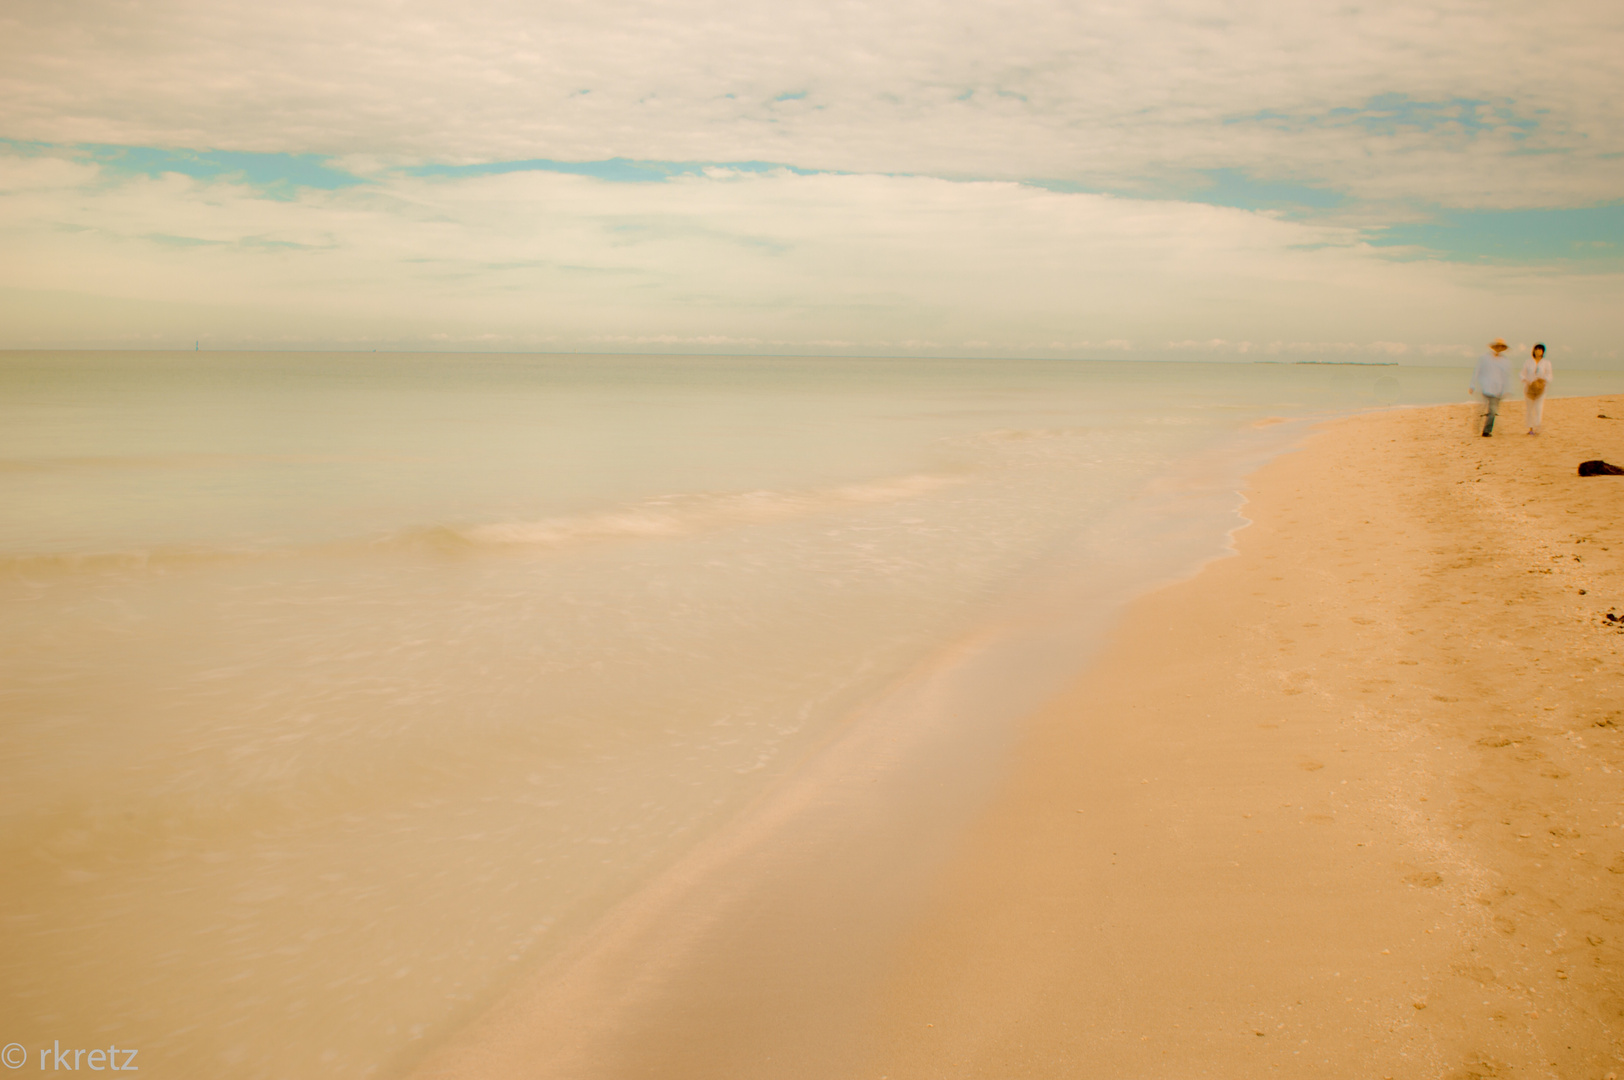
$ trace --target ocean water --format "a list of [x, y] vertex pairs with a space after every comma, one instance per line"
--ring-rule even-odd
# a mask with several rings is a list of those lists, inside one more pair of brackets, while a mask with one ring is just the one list
[[[1369, 407], [1461, 400], [1465, 370], [1341, 366], [594, 356], [0, 353], [0, 850], [9, 883], [0, 896], [0, 1036], [25, 1046], [136, 1047], [159, 1076], [353, 1077], [397, 1075], [687, 853], [845, 737], [899, 681], [1001, 628], [1000, 648], [982, 656], [984, 694], [959, 722], [982, 776], [995, 777], [1000, 738], [1079, 667], [1120, 603], [1221, 553], [1240, 518], [1239, 478], [1322, 417]], [[1617, 390], [1616, 375], [1565, 376], [1561, 392]]]

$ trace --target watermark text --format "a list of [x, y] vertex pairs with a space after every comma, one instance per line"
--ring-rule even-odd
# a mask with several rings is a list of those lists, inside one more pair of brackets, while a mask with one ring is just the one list
[[[104, 1048], [63, 1048], [58, 1040], [54, 1040], [51, 1047], [38, 1049], [38, 1069], [42, 1071], [77, 1071], [84, 1069], [91, 1071], [139, 1071], [139, 1065], [135, 1064], [139, 1051], [114, 1045]], [[24, 1068], [30, 1061], [29, 1049], [20, 1043], [12, 1042], [0, 1049], [0, 1063], [12, 1070]]]

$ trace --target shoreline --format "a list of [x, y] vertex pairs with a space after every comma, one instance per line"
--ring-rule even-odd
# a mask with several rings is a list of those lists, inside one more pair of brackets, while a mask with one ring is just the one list
[[875, 1077], [1380, 1076], [1606, 1076], [1624, 1072], [1624, 798], [1624, 637], [1604, 615], [1624, 608], [1624, 487], [1574, 475], [1579, 460], [1624, 456], [1624, 419], [1624, 398], [1552, 399], [1544, 436], [1469, 437], [1469, 406], [1439, 406], [1330, 421], [1300, 452], [1275, 459], [1253, 476], [1236, 558], [1210, 562], [1198, 576], [1136, 601], [1085, 679], [1035, 718], [998, 800], [967, 838], [896, 963], [876, 1030]]
[[[1578, 459], [1624, 455], [1624, 432], [1568, 463], [1576, 440], [1611, 431], [1595, 412], [1624, 415], [1624, 399], [1552, 399], [1541, 440], [1466, 438], [1470, 406], [1433, 406], [1324, 421], [1294, 452], [1277, 452], [1245, 482], [1244, 522], [1195, 573], [1130, 600], [1072, 688], [1022, 720], [1006, 761], [984, 797], [953, 792], [970, 774], [943, 765], [952, 707], [966, 702], [949, 659], [914, 674], [790, 784], [608, 919], [602, 928], [420, 1062], [412, 1077], [886, 1078], [1208, 1076], [1596, 1076], [1623, 1070], [1624, 804], [1624, 635], [1607, 629], [1604, 599], [1624, 607], [1624, 487], [1573, 475]], [[1568, 527], [1580, 528], [1582, 563], [1549, 558]], [[1525, 625], [1571, 665], [1521, 651]], [[864, 832], [878, 806], [890, 828]]]
[[942, 647], [843, 719], [798, 768], [605, 913], [594, 924], [448, 1034], [401, 1064], [414, 1080], [462, 1077], [756, 1076], [769, 1059], [774, 1075], [818, 1077], [849, 1074], [873, 1047], [854, 1037], [878, 1011], [889, 962], [935, 878], [997, 789], [1024, 720], [1071, 684], [1091, 661], [1122, 611], [1137, 599], [1231, 555], [1234, 533], [1246, 525], [1239, 487], [1259, 463], [1291, 451], [1312, 419], [1273, 417], [1236, 428], [1221, 446], [1173, 462], [1125, 506], [1095, 522], [1094, 539], [1055, 550], [988, 609], [977, 626]]

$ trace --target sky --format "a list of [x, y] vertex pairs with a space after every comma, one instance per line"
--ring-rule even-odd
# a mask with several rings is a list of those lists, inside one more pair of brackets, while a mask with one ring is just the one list
[[771, 3], [743, 0], [457, 3], [434, 0], [147, 0], [9, 0], [0, 7], [0, 348], [384, 349], [1346, 360], [1463, 363], [1498, 334], [1584, 367], [1624, 367], [1624, 78], [1624, 4], [1598, 3], [1252, 1]]

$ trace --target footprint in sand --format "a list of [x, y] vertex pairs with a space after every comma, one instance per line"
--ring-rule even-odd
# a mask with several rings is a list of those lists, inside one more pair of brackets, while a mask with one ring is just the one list
[[1493, 983], [1496, 977], [1492, 968], [1485, 966], [1478, 966], [1465, 963], [1458, 963], [1452, 966], [1455, 973], [1485, 984]]

